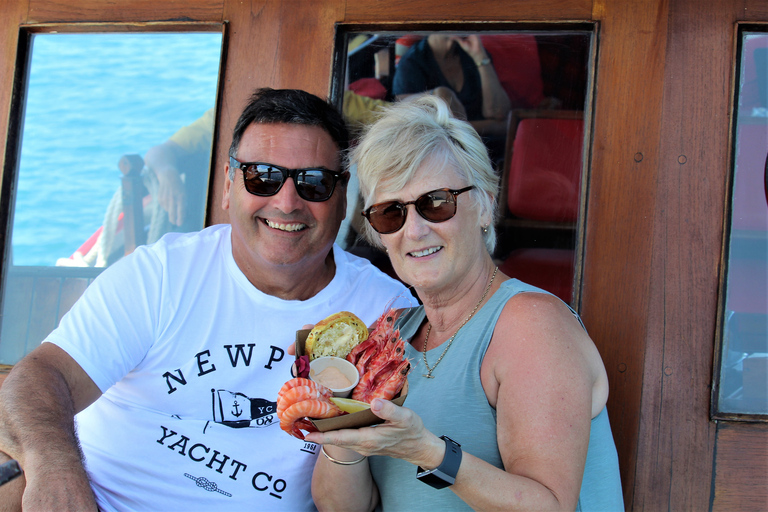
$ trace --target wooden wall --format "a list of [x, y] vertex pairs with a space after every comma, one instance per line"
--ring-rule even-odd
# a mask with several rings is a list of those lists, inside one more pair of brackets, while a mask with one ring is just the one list
[[768, 4], [763, 0], [483, 0], [352, 0], [168, 0], [124, 0], [117, 3], [98, 0], [0, 0], [0, 136], [6, 137], [19, 24], [89, 21], [102, 22], [170, 23], [174, 20], [227, 22], [226, 68], [222, 77], [216, 174], [211, 193], [209, 223], [228, 221], [220, 206], [224, 163], [232, 126], [250, 91], [259, 86], [303, 88], [320, 95], [329, 94], [335, 23], [378, 24], [442, 21], [595, 21], [599, 35], [581, 307], [583, 318], [605, 361], [611, 384], [609, 410], [620, 457], [626, 504], [630, 510], [768, 510], [768, 469], [766, 465], [767, 425], [716, 423], [709, 416], [724, 210], [729, 161], [729, 137], [736, 22], [768, 22]]

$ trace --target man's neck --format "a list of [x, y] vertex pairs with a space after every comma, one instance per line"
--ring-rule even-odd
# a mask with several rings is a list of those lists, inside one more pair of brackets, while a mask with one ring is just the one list
[[247, 262], [243, 262], [234, 254], [235, 262], [252, 285], [263, 293], [285, 300], [306, 300], [315, 296], [329, 284], [335, 276], [336, 266], [332, 248], [326, 257], [320, 265], [310, 265], [306, 264], [263, 268], [254, 266]]

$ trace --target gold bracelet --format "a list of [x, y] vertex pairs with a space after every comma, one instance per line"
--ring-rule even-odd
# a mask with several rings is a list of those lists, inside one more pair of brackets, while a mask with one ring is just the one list
[[353, 465], [357, 464], [361, 462], [367, 458], [367, 456], [363, 456], [359, 459], [352, 461], [342, 461], [334, 458], [327, 454], [323, 446], [321, 450], [323, 454], [327, 459], [333, 463], [340, 465]]

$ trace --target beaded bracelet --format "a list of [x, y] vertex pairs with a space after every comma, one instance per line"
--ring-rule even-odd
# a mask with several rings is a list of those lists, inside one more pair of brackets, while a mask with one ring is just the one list
[[342, 461], [334, 458], [327, 454], [324, 448], [325, 447], [321, 447], [321, 451], [326, 458], [333, 463], [340, 465], [353, 465], [357, 464], [361, 462], [367, 458], [367, 456], [363, 456], [359, 459], [352, 461]]

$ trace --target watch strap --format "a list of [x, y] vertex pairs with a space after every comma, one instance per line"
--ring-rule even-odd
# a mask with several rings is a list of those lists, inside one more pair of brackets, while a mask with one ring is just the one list
[[430, 470], [425, 470], [421, 467], [417, 467], [417, 479], [437, 489], [441, 489], [453, 485], [461, 463], [462, 457], [461, 445], [447, 436], [439, 436], [444, 441], [446, 446], [445, 453], [443, 460], [437, 468]]

